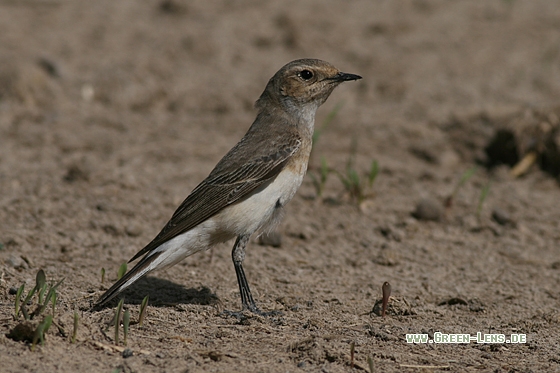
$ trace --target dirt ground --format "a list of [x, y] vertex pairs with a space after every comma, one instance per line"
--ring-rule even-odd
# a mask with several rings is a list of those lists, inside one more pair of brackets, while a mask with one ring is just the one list
[[[443, 0], [376, 1], [192, 1], [172, 0], [136, 1], [0, 0], [0, 372], [334, 372], [369, 371], [368, 356], [376, 372], [420, 371], [560, 372], [560, 187], [556, 170], [538, 142], [553, 152], [560, 147], [557, 129], [560, 115], [560, 6], [550, 0], [449, 1]], [[321, 129], [309, 170], [317, 177], [323, 157], [330, 168], [345, 176], [349, 159], [363, 180], [374, 159], [380, 168], [371, 188], [363, 182], [364, 200], [358, 204], [349, 194], [335, 171], [328, 174], [321, 197], [308, 175], [278, 229], [281, 247], [262, 245], [253, 238], [244, 267], [260, 308], [283, 311], [280, 317], [225, 317], [221, 311], [241, 308], [229, 242], [146, 278], [124, 294], [132, 322], [126, 346], [115, 346], [112, 324], [117, 302], [97, 311], [89, 310], [95, 299], [116, 280], [118, 268], [156, 235], [178, 205], [246, 131], [255, 116], [253, 105], [270, 77], [286, 62], [303, 57], [321, 58], [364, 79], [340, 86], [318, 113], [316, 127]], [[54, 322], [41, 347], [6, 337], [24, 317], [14, 320], [15, 290], [25, 283], [25, 294], [33, 287], [38, 270], [43, 268], [49, 283], [65, 279], [59, 287]], [[526, 334], [527, 343], [408, 344], [406, 333], [440, 333]], [[387, 280], [393, 293], [386, 318], [371, 312]], [[511, 157], [497, 157], [488, 149], [499, 129], [511, 129], [502, 146]], [[515, 178], [510, 171], [528, 152], [534, 148], [538, 161]], [[144, 325], [136, 325], [143, 296], [151, 296]], [[74, 312], [80, 317], [75, 344], [71, 342]], [[50, 307], [31, 321], [35, 327], [51, 311]]]

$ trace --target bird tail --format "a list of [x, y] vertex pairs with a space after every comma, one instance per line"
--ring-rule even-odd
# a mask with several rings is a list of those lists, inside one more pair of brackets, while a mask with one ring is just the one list
[[140, 260], [135, 266], [122, 277], [96, 301], [94, 308], [102, 305], [108, 302], [131, 285], [146, 275], [154, 269], [153, 262], [159, 257], [162, 252], [156, 252], [151, 255], [147, 255]]

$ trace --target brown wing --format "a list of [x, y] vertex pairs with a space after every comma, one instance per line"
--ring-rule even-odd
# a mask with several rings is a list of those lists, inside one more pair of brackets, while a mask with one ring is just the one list
[[300, 138], [292, 137], [290, 141], [275, 146], [274, 153], [266, 154], [259, 154], [238, 167], [235, 163], [237, 157], [229, 157], [230, 154], [235, 154], [235, 146], [220, 162], [208, 177], [196, 187], [177, 209], [170, 220], [156, 237], [133, 257], [130, 262], [149, 252], [169, 240], [189, 230], [218, 213], [226, 207], [241, 200], [263, 184], [271, 180], [279, 174], [293, 154], [300, 148], [301, 142]]

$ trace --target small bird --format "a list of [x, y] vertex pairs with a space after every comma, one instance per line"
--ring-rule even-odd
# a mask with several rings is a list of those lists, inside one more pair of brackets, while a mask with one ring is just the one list
[[317, 110], [341, 82], [362, 79], [358, 75], [341, 72], [331, 64], [317, 59], [299, 59], [286, 64], [272, 77], [255, 105], [258, 112], [257, 117], [245, 135], [218, 163], [206, 179], [199, 184], [181, 204], [159, 234], [132, 258], [130, 262], [142, 257], [138, 263], [98, 299], [96, 307], [106, 303], [138, 280], [152, 271], [169, 267], [195, 253], [236, 237], [232, 257], [240, 292], [243, 309], [258, 314], [264, 314], [257, 306], [252, 296], [242, 265], [245, 255], [246, 246], [252, 234], [269, 230], [280, 220], [284, 206], [290, 201], [301, 184], [306, 171], [311, 150], [315, 116]]

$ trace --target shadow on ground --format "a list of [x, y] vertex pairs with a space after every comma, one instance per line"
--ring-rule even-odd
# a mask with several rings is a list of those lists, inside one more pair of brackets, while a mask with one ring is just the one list
[[219, 298], [208, 288], [203, 286], [198, 288], [187, 288], [167, 280], [161, 279], [154, 277], [145, 277], [126, 290], [119, 296], [99, 308], [102, 309], [116, 306], [120, 299], [124, 298], [126, 304], [141, 304], [145, 296], [149, 295], [149, 304], [156, 307], [180, 304], [214, 305], [220, 302]]

